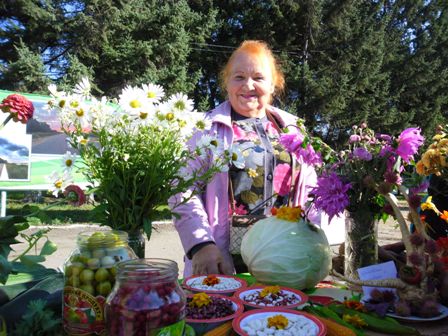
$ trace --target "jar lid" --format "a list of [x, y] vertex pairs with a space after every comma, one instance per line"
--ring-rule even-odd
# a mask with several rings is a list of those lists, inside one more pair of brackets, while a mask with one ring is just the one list
[[145, 258], [141, 259], [135, 259], [121, 262], [117, 264], [117, 278], [128, 281], [139, 281], [152, 282], [165, 280], [168, 281], [177, 280], [178, 274], [178, 266], [176, 262], [168, 259], [158, 258]]
[[107, 247], [107, 248], [114, 247], [126, 246], [128, 242], [128, 235], [126, 232], [118, 230], [106, 230], [104, 231], [84, 231], [79, 233], [77, 238], [77, 242], [79, 246], [90, 248]]

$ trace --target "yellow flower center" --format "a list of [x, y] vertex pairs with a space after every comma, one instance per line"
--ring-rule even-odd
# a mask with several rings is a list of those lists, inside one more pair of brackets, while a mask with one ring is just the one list
[[63, 183], [61, 182], [63, 181], [59, 180], [55, 182], [54, 185], [56, 188], [60, 189], [61, 188]]
[[209, 286], [213, 286], [220, 283], [220, 279], [213, 275], [210, 275], [205, 278], [204, 279], [202, 283], [205, 285]]
[[183, 127], [187, 126], [187, 122], [184, 120], [180, 120], [178, 123], [179, 127], [183, 128]]
[[198, 294], [194, 294], [191, 301], [189, 302], [189, 306], [192, 307], [196, 307], [200, 308], [201, 307], [206, 306], [212, 302], [210, 296], [205, 293], [196, 293]]
[[276, 218], [287, 220], [290, 221], [298, 221], [301, 216], [303, 212], [303, 210], [299, 207], [285, 207], [287, 206], [277, 209]]
[[275, 315], [273, 316], [268, 318], [268, 328], [275, 327], [273, 328], [280, 329], [285, 329], [288, 325], [289, 321], [288, 320], [285, 316], [281, 315]]
[[218, 141], [216, 140], [212, 140], [210, 141], [210, 145], [211, 145], [215, 147], [219, 146], [218, 145]]
[[170, 113], [172, 112], [168, 113], [167, 113], [165, 118], [167, 119], [165, 120], [172, 121], [174, 118], [174, 113]]
[[231, 157], [232, 161], [236, 161], [238, 159], [238, 155], [237, 154], [233, 152]]
[[147, 118], [148, 114], [148, 112], [145, 112], [141, 111], [139, 116], [141, 120], [142, 118], [143, 120]]
[[86, 145], [88, 141], [88, 139], [84, 138], [83, 138], [78, 142], [82, 145]]
[[179, 110], [184, 110], [186, 106], [184, 102], [180, 100], [180, 101], [175, 102], [174, 107]]
[[280, 286], [267, 286], [260, 292], [259, 296], [262, 298], [263, 298], [271, 294], [278, 294], [280, 291]]
[[367, 323], [358, 315], [354, 315], [344, 314], [343, 316], [343, 320], [348, 323], [356, 327], [363, 328], [361, 327], [367, 326]]
[[197, 120], [196, 126], [198, 129], [203, 130], [205, 128], [205, 124], [204, 121], [200, 120], [198, 122]]
[[65, 162], [65, 165], [68, 167], [72, 166], [73, 162], [71, 159], [67, 159]]
[[76, 111], [76, 115], [79, 117], [83, 117], [85, 113], [83, 109], [81, 108], [77, 110]]
[[77, 108], [79, 106], [79, 102], [75, 100], [70, 102], [70, 106], [73, 108]]
[[154, 98], [156, 97], [156, 94], [153, 92], [148, 92], [147, 94], [147, 98], [151, 98], [149, 99]]
[[137, 108], [141, 107], [141, 105], [140, 101], [136, 100], [131, 100], [133, 101], [130, 101], [129, 105], [133, 108]]
[[65, 100], [60, 100], [58, 105], [59, 105], [60, 108], [63, 108], [65, 106], [66, 102]]

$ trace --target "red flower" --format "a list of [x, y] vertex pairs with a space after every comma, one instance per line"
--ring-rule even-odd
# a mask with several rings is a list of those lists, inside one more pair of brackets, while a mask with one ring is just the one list
[[79, 206], [85, 203], [86, 201], [86, 197], [84, 192], [79, 186], [71, 184], [66, 187], [64, 191], [64, 195], [67, 199], [68, 203], [74, 206]]
[[24, 124], [31, 118], [33, 117], [34, 107], [32, 103], [26, 98], [18, 94], [11, 94], [4, 99], [0, 105], [1, 110], [6, 113], [10, 113], [14, 121], [16, 122], [18, 121]]
[[441, 237], [437, 239], [436, 242], [439, 247], [441, 251], [444, 251], [448, 253], [448, 237]]

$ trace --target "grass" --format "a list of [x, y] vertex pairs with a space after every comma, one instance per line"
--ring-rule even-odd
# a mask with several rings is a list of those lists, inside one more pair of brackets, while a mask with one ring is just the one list
[[[90, 204], [86, 204], [79, 207], [76, 207], [65, 204], [56, 205], [44, 211], [47, 218], [42, 224], [60, 225], [74, 223], [83, 223], [94, 224], [91, 218], [91, 210], [95, 207]], [[25, 205], [34, 206], [38, 207], [39, 209], [43, 209], [53, 202], [47, 203], [25, 203], [20, 201], [8, 200], [6, 210], [6, 215], [26, 215], [30, 213], [29, 211], [24, 211], [23, 209]]]

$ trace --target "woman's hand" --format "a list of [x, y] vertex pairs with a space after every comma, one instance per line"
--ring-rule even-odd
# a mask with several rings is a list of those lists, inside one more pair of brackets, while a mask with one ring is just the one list
[[193, 275], [206, 274], [225, 274], [229, 275], [233, 274], [233, 268], [229, 262], [224, 259], [218, 247], [214, 244], [210, 244], [203, 247], [193, 255], [192, 260], [192, 269]]

